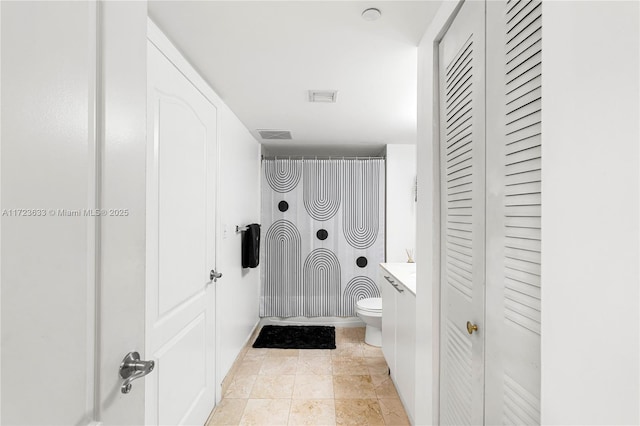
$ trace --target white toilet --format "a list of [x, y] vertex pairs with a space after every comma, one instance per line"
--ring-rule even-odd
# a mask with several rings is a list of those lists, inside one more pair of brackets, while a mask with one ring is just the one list
[[377, 347], [382, 347], [382, 333], [381, 329], [382, 321], [382, 298], [367, 298], [357, 301], [356, 312], [358, 317], [359, 317], [365, 322], [366, 326], [365, 343]]

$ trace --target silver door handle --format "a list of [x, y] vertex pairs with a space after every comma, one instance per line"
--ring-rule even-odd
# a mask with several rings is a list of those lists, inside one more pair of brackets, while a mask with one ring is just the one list
[[388, 276], [384, 276], [384, 277], [397, 291], [401, 293], [405, 291], [404, 290], [400, 288], [398, 284], [397, 284]]
[[155, 364], [154, 360], [148, 361], [142, 361], [138, 352], [129, 352], [124, 358], [119, 368], [119, 373], [121, 378], [125, 379], [121, 387], [121, 392], [126, 394], [131, 391], [133, 381], [146, 375], [153, 371]]
[[214, 270], [211, 270], [210, 273], [210, 280], [214, 282], [217, 282], [217, 279], [221, 278], [224, 275]]

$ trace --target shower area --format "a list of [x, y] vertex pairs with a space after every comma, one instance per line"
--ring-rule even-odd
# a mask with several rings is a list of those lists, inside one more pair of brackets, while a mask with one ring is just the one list
[[354, 319], [357, 299], [381, 296], [377, 282], [378, 264], [385, 261], [385, 160], [381, 158], [264, 158], [262, 164], [262, 219], [260, 316], [278, 322], [344, 323]]

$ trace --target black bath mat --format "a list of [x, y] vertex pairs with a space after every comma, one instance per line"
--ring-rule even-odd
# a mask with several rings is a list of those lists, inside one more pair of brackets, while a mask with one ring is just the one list
[[272, 348], [295, 349], [335, 349], [335, 327], [329, 326], [282, 326], [266, 325], [261, 330], [256, 340], [253, 345], [254, 348]]

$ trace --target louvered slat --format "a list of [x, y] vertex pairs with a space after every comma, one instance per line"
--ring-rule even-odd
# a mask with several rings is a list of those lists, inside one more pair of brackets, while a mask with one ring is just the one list
[[505, 209], [506, 217], [518, 217], [541, 216], [541, 208], [538, 204], [538, 206], [506, 206]]
[[538, 136], [541, 134], [541, 123], [534, 123], [526, 128], [519, 129], [518, 131], [506, 135], [506, 140], [507, 146], [525, 139]]
[[524, 96], [532, 92], [541, 88], [541, 75], [534, 76], [528, 83], [522, 86], [511, 89], [507, 94], [505, 99], [507, 107], [514, 102]]
[[537, 135], [532, 135], [532, 136], [521, 139], [513, 142], [509, 145], [506, 146], [506, 155], [512, 155], [524, 151], [528, 149], [539, 147], [540, 143], [539, 138], [536, 138]]
[[472, 141], [470, 133], [469, 135], [465, 135], [459, 139], [452, 141], [451, 145], [448, 149], [447, 156], [447, 168], [451, 167], [450, 161], [451, 163], [463, 155], [468, 154], [472, 157], [471, 151], [472, 147], [471, 145]]
[[520, 249], [529, 251], [540, 252], [541, 250], [541, 244], [540, 240], [529, 240], [516, 237], [512, 238], [506, 235], [505, 240], [505, 247], [510, 248]]
[[524, 173], [536, 170], [541, 170], [541, 159], [533, 157], [525, 161], [521, 161], [509, 163], [507, 163], [506, 176], [510, 176], [515, 174]]
[[528, 274], [540, 276], [541, 272], [541, 267], [538, 261], [530, 261], [524, 260], [517, 258], [513, 258], [505, 257], [505, 267], [514, 270], [526, 273]]
[[451, 158], [447, 160], [447, 169], [458, 166], [464, 162], [468, 162], [472, 160], [472, 152], [470, 147], [465, 150], [461, 150], [456, 156], [452, 156]]
[[518, 238], [532, 240], [540, 240], [541, 234], [540, 229], [532, 228], [526, 228], [507, 226], [505, 232], [505, 236], [513, 238]]
[[451, 424], [471, 424], [471, 418], [470, 408], [472, 395], [471, 390], [471, 344], [466, 336], [449, 320], [446, 329], [447, 360], [446, 369], [447, 375], [455, 385], [448, 387], [448, 403], [452, 405], [447, 411], [451, 417]]
[[514, 98], [511, 102], [507, 103], [507, 114], [511, 114], [524, 107], [529, 104], [541, 99], [541, 87], [536, 87], [534, 89], [524, 93], [520, 96]]
[[538, 169], [531, 170], [524, 172], [519, 173], [505, 176], [505, 186], [507, 187], [524, 183], [533, 182], [541, 182], [541, 171], [538, 167]]
[[522, 227], [535, 228], [539, 229], [541, 225], [541, 217], [516, 217], [518, 218], [510, 217], [505, 218], [505, 223], [507, 227]]
[[541, 68], [541, 63], [531, 63], [528, 67], [518, 70], [520, 71], [508, 76], [509, 80], [508, 81], [509, 87], [507, 93], [509, 95], [518, 90], [523, 90], [525, 85], [530, 84], [536, 80], [540, 76]]
[[535, 160], [541, 158], [541, 147], [539, 143], [531, 148], [521, 150], [511, 153], [507, 153], [507, 172], [509, 172], [509, 166], [531, 160]]
[[535, 425], [539, 424], [538, 417], [539, 407], [529, 401], [527, 397], [522, 395], [524, 392], [521, 387], [517, 387], [513, 386], [505, 380], [505, 410], [503, 424], [514, 425]]
[[524, 294], [538, 300], [542, 299], [541, 298], [541, 292], [539, 287], [533, 286], [528, 284], [524, 282], [513, 279], [506, 279], [505, 282], [505, 292], [510, 291], [514, 291], [519, 293]]
[[447, 251], [454, 251], [459, 254], [467, 256], [470, 259], [474, 258], [473, 257], [472, 251], [467, 247], [457, 244], [454, 242], [448, 241], [446, 247]]
[[509, 196], [510, 195], [525, 194], [540, 193], [541, 187], [541, 182], [525, 182], [514, 185], [508, 186], [505, 189], [505, 194]]
[[453, 116], [453, 114], [461, 108], [466, 107], [471, 101], [471, 91], [466, 90], [457, 97], [451, 100], [451, 110], [447, 112], [447, 119]]
[[450, 145], [471, 135], [471, 131], [472, 123], [470, 122], [462, 126], [448, 137], [449, 142], [449, 146]]
[[[542, 43], [541, 36], [541, 2], [534, 0], [514, 1], [506, 6], [505, 87], [505, 185], [504, 189], [505, 233], [504, 273], [505, 277], [505, 319], [526, 332], [540, 333], [540, 305], [539, 294], [541, 267], [540, 254], [541, 224], [540, 216], [541, 194], [541, 118], [541, 68]], [[539, 410], [528, 410], [510, 387], [511, 396], [510, 403], [505, 400], [505, 416], [524, 424], [539, 422]]]
[[539, 276], [535, 275], [505, 266], [505, 277], [534, 287], [540, 287], [539, 280]]

